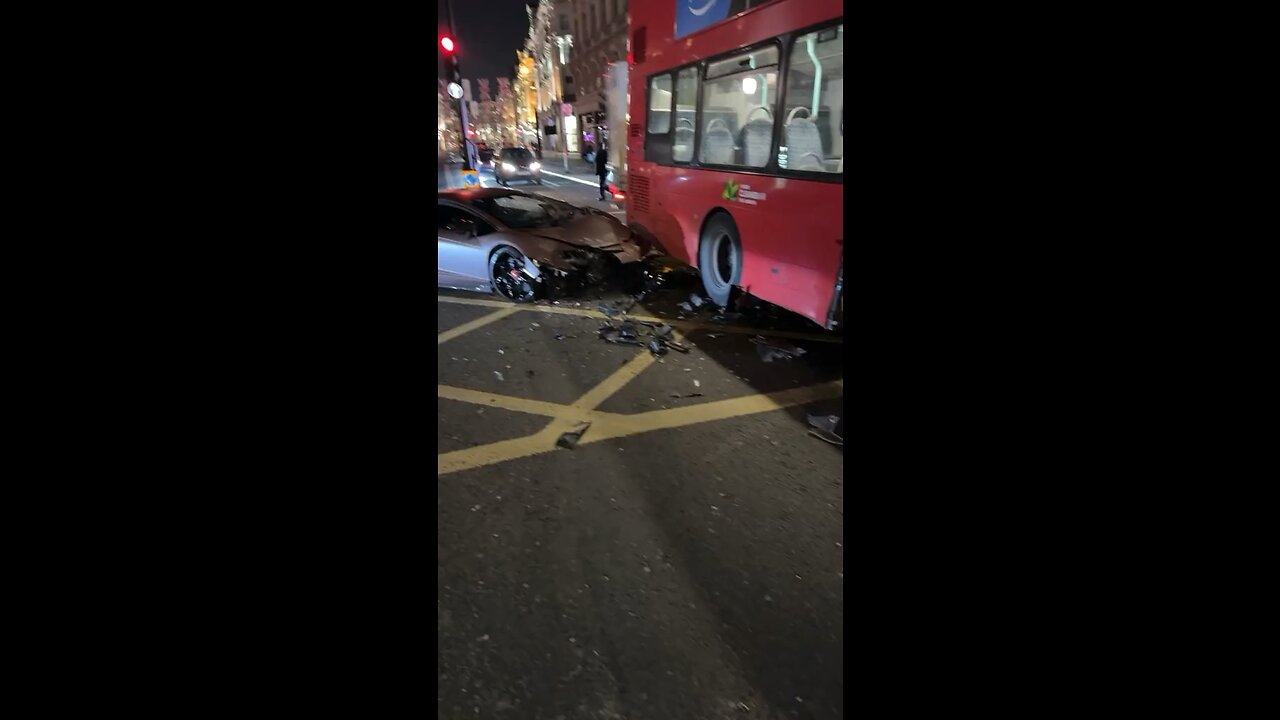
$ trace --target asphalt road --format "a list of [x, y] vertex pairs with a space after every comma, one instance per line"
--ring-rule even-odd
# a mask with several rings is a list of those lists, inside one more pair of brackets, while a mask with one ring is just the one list
[[[708, 311], [672, 323], [691, 352], [654, 358], [640, 347], [609, 344], [596, 336], [603, 315], [591, 308], [620, 298], [607, 292], [554, 304], [515, 306], [490, 296], [440, 290], [438, 294], [438, 710], [441, 718], [843, 718], [843, 450], [807, 434], [806, 413], [843, 413], [843, 337], [821, 333], [783, 313], [774, 330], [715, 322]], [[690, 289], [677, 277], [665, 295], [632, 309], [633, 316], [675, 320]], [[764, 363], [751, 338], [759, 332], [807, 350], [801, 357]], [[590, 422], [574, 449], [556, 449], [559, 436]], [[567, 183], [553, 191], [579, 193]]]
[[[607, 210], [624, 222], [626, 213], [613, 201], [599, 202], [598, 179], [590, 174], [587, 165], [579, 158], [570, 158], [570, 172], [564, 171], [561, 157], [546, 157], [544, 161], [543, 185], [517, 180], [511, 182], [511, 188], [544, 195], [576, 205], [586, 205]], [[444, 166], [439, 168], [439, 188], [462, 188], [463, 184], [459, 166]], [[482, 187], [500, 187], [491, 170], [481, 168], [479, 176]]]

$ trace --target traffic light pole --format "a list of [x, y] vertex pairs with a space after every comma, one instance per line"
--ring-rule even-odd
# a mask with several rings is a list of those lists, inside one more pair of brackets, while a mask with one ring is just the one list
[[[462, 97], [458, 98], [461, 133], [463, 170], [475, 170], [469, 150], [467, 133], [469, 126], [466, 97], [465, 92]], [[451, 81], [456, 83], [463, 88], [460, 66], [457, 57], [458, 48], [456, 44], [454, 50], [447, 55], [452, 76]], [[445, 3], [448, 20], [450, 37], [457, 43], [457, 34], [450, 0], [446, 0]]]

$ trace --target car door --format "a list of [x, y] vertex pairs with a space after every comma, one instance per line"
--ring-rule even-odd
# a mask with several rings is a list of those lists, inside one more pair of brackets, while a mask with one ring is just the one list
[[450, 287], [485, 290], [489, 289], [487, 262], [480, 237], [493, 231], [488, 224], [469, 211], [451, 204], [438, 203], [438, 284]]

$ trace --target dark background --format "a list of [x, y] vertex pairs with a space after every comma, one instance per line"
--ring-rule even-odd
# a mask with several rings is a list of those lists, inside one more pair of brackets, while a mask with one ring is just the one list
[[[458, 56], [464, 78], [474, 79], [491, 78], [490, 83], [496, 93], [496, 77], [515, 78], [516, 51], [522, 47], [527, 34], [529, 24], [526, 0], [449, 0], [453, 5], [454, 38], [458, 48]], [[445, 3], [441, 2], [437, 9], [440, 34], [447, 32], [448, 18]], [[442, 58], [438, 56], [438, 77], [446, 78]]]

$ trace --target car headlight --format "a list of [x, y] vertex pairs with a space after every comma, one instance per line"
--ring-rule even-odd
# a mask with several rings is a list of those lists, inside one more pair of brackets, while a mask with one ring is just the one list
[[535, 171], [540, 170], [541, 166], [542, 165], [538, 162], [534, 162], [529, 165], [530, 169]]
[[509, 172], [514, 172], [516, 169], [513, 164], [504, 162], [502, 165], [503, 170]]

